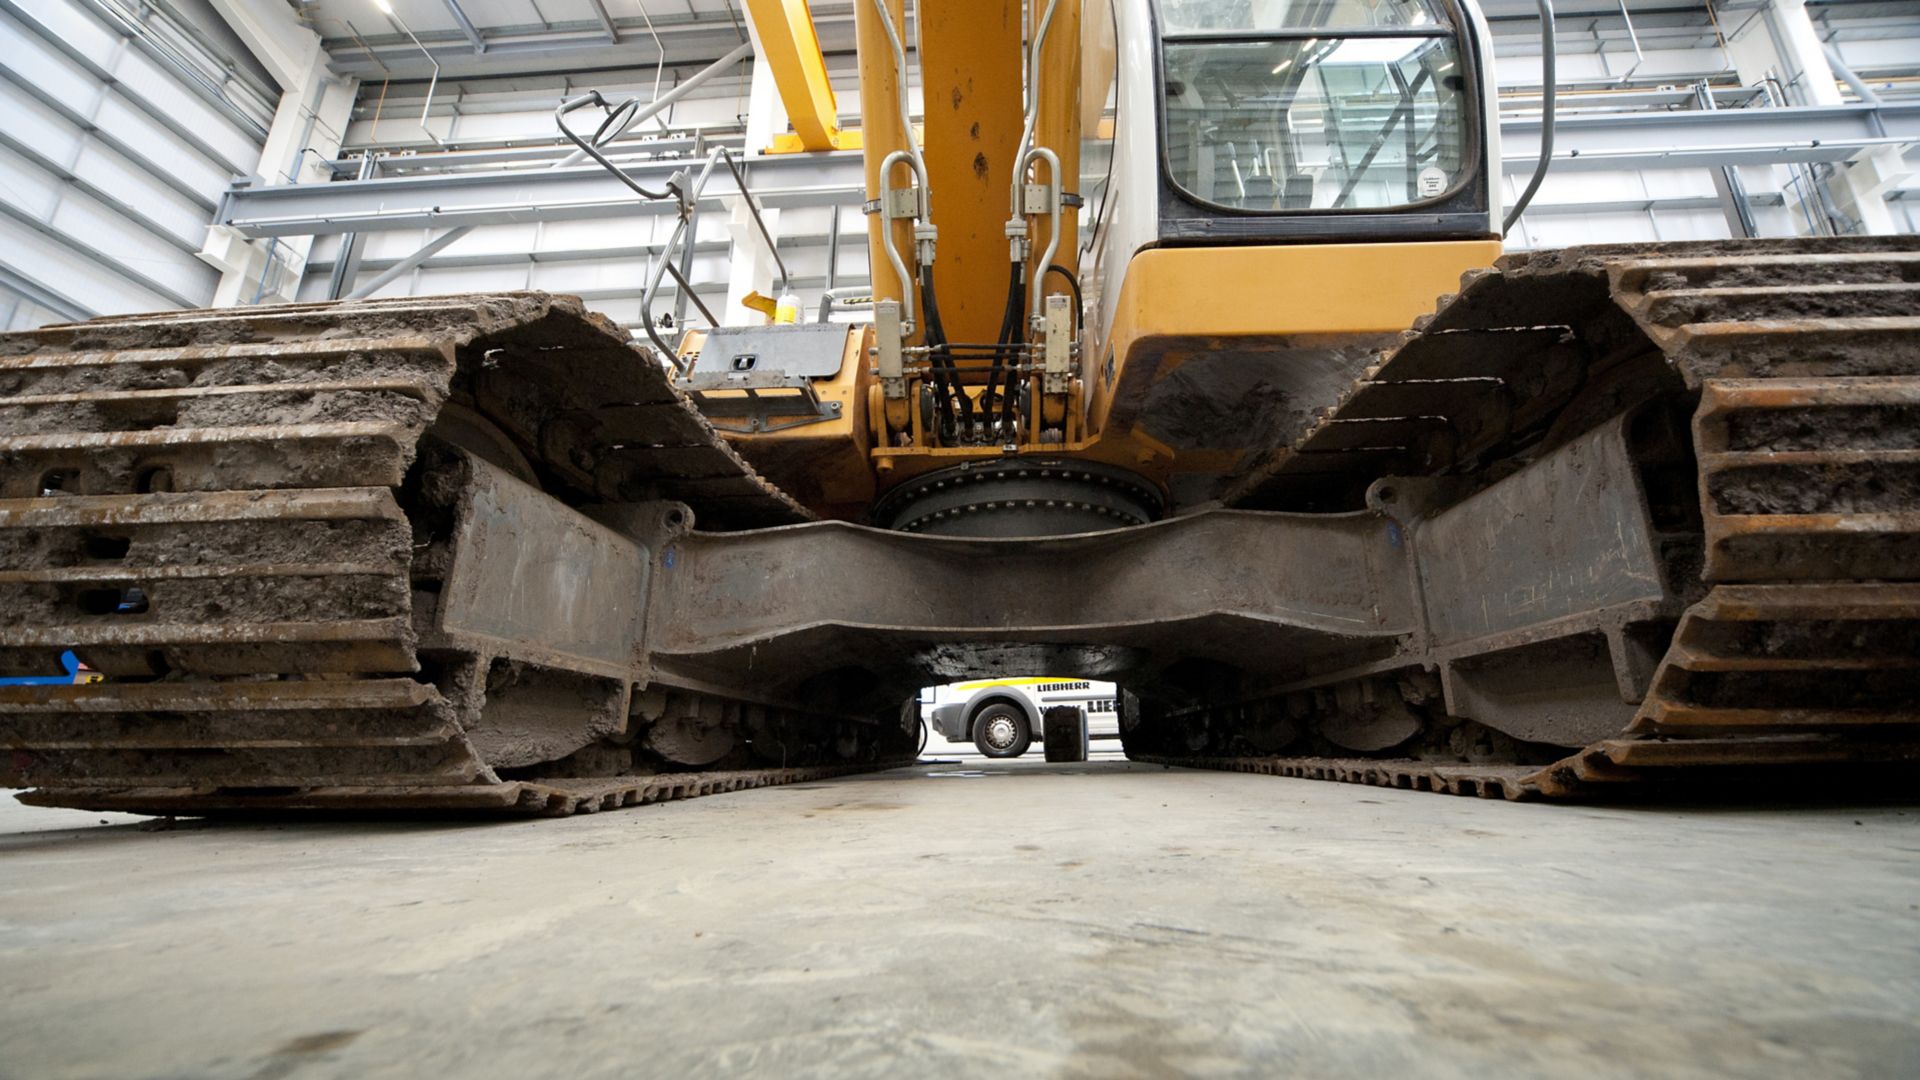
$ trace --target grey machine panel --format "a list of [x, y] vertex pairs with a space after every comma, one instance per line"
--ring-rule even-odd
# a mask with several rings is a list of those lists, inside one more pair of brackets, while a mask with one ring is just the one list
[[751, 327], [716, 327], [709, 331], [693, 368], [697, 377], [770, 373], [814, 379], [834, 377], [842, 367], [849, 329], [845, 323], [806, 323], [786, 325]]

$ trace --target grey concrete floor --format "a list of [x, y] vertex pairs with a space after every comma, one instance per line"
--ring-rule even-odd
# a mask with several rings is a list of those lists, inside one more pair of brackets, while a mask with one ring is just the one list
[[1920, 811], [1908, 806], [1626, 809], [1512, 804], [1331, 784], [1101, 762], [1075, 766], [971, 761], [562, 820], [488, 824], [195, 825], [160, 831], [62, 810], [0, 809], [0, 1077], [237, 1077], [1036, 1076], [1701, 1077], [1920, 1076]]

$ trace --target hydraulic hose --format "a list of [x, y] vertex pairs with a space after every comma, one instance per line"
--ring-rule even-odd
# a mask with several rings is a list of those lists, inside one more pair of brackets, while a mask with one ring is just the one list
[[1556, 51], [1554, 15], [1550, 0], [1537, 0], [1542, 30], [1542, 75], [1543, 85], [1541, 142], [1538, 162], [1529, 182], [1504, 220], [1502, 229], [1503, 235], [1510, 232], [1534, 197], [1548, 170], [1553, 152], [1556, 105]]
[[972, 411], [971, 404], [963, 390], [958, 390], [958, 371], [951, 356], [937, 305], [932, 266], [921, 266], [919, 283], [925, 315], [925, 337], [936, 393], [936, 405], [940, 428], [943, 435], [951, 428], [956, 390], [961, 414], [970, 420]]
[[999, 393], [1005, 364], [1010, 358], [1017, 359], [1016, 351], [1012, 347], [1023, 341], [1017, 330], [1020, 317], [1020, 263], [1010, 263], [1010, 282], [1001, 325], [994, 343], [992, 360], [983, 395], [984, 416], [990, 420], [993, 412], [993, 396]]
[[1076, 335], [1084, 330], [1084, 301], [1081, 286], [1076, 274], [1063, 265], [1055, 263], [1047, 265], [1045, 273], [1060, 275], [1065, 279], [1073, 296], [1075, 305], [1074, 313], [1075, 317], [1074, 323]]
[[[1002, 337], [1004, 344], [1019, 345], [1026, 341], [1023, 313], [1022, 264], [1014, 263], [1012, 269], [1007, 308], [1004, 316]], [[1016, 399], [1015, 390], [1018, 382], [1021, 354], [1015, 353], [1008, 360], [1000, 404], [1002, 439], [1006, 441], [1016, 441], [1014, 430], [1016, 411]], [[1000, 364], [996, 355], [996, 370]]]

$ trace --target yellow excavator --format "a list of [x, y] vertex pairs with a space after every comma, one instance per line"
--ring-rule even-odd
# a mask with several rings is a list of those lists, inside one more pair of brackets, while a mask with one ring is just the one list
[[[637, 110], [588, 93], [558, 108], [561, 131], [644, 198], [676, 201], [680, 229], [649, 270], [644, 343], [569, 297], [521, 293], [294, 304], [106, 318], [0, 337], [0, 676], [54, 674], [68, 649], [103, 682], [0, 686], [0, 780], [37, 804], [159, 813], [442, 811], [564, 814], [890, 766], [916, 753], [915, 688], [962, 678], [1041, 672], [1119, 682], [1123, 742], [1131, 758], [1510, 798], [1586, 796], [1713, 777], [1778, 784], [1911, 773], [1920, 752], [1920, 251], [1912, 237], [1631, 245], [1501, 255], [1501, 233], [1524, 206], [1503, 207], [1489, 32], [1470, 0], [1037, 0], [1027, 6], [861, 0], [856, 6], [871, 289], [804, 315], [785, 290], [767, 318], [678, 320], [653, 310], [714, 179], [755, 210], [742, 160], [722, 149], [650, 190], [600, 151]], [[782, 93], [830, 95], [819, 70]]]

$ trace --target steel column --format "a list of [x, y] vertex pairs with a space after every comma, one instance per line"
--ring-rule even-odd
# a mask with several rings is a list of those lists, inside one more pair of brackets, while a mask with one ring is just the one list
[[859, 148], [859, 134], [840, 131], [837, 122], [837, 103], [827, 73], [825, 61], [806, 0], [744, 0], [762, 61], [770, 68], [794, 133], [776, 135], [769, 150], [774, 153]]
[[[357, 233], [346, 233], [341, 236], [339, 252], [331, 269], [327, 294], [329, 299], [342, 299], [358, 276], [365, 242], [364, 235]], [[357, 179], [370, 179], [377, 169], [375, 156], [369, 153], [362, 155]]]

